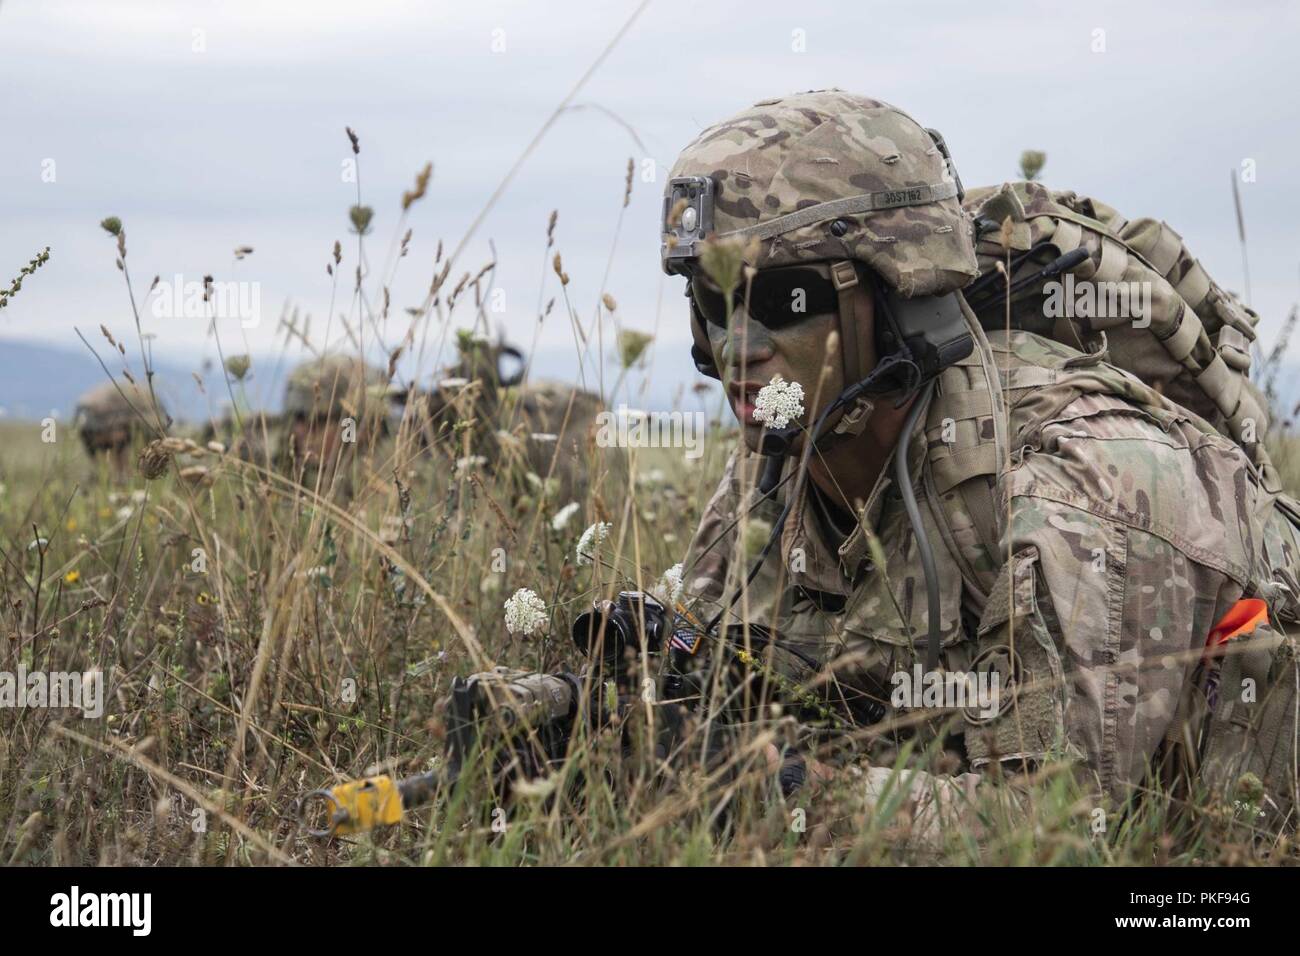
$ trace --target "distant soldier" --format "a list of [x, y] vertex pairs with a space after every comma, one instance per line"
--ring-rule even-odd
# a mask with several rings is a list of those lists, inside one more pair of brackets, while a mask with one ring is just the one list
[[107, 458], [119, 475], [125, 474], [130, 465], [130, 452], [137, 439], [153, 437], [171, 424], [171, 419], [160, 399], [156, 405], [148, 391], [128, 381], [110, 381], [88, 390], [77, 400], [74, 421], [86, 452], [92, 459]]
[[[519, 479], [519, 490], [534, 496], [540, 492], [563, 503], [577, 498], [584, 492], [589, 467], [588, 442], [603, 403], [598, 395], [569, 384], [547, 381], [523, 383], [524, 357], [514, 346], [463, 336], [458, 344], [460, 361], [448, 370], [427, 397], [428, 419], [421, 430], [435, 442], [457, 442], [451, 453], [468, 468], [480, 463], [497, 473]], [[468, 434], [455, 435], [453, 429], [457, 422], [471, 422]]]
[[[554, 497], [561, 504], [583, 497], [590, 485], [590, 475], [595, 465], [596, 453], [593, 447], [595, 424], [604, 404], [597, 394], [564, 383], [540, 381], [522, 386], [519, 390], [515, 432], [524, 444], [524, 458], [531, 473], [551, 484]], [[622, 459], [616, 456], [600, 463], [606, 467], [616, 467]]]
[[[524, 360], [520, 350], [504, 343], [494, 343], [462, 333], [458, 340], [458, 362], [445, 370], [427, 396], [428, 419], [426, 437], [436, 441], [443, 439], [456, 421], [472, 419], [489, 432], [496, 428], [503, 395], [522, 383], [524, 371]], [[479, 453], [489, 454], [480, 442]]]
[[386, 429], [387, 403], [384, 372], [352, 356], [335, 354], [307, 360], [295, 369], [287, 381], [284, 405], [284, 461], [295, 475], [322, 467], [333, 468], [359, 444], [368, 450]]

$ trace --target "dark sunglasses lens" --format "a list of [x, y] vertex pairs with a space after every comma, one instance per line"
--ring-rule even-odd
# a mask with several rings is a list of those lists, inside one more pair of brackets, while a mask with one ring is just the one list
[[838, 306], [837, 295], [830, 281], [812, 269], [789, 268], [758, 274], [754, 279], [750, 293], [751, 312], [757, 320], [770, 329], [782, 328], [802, 321], [810, 317], [834, 313]]
[[[756, 274], [747, 292], [743, 285], [733, 294], [732, 313], [746, 306], [749, 315], [757, 322], [770, 329], [781, 329], [810, 317], [835, 313], [838, 307], [837, 295], [831, 281], [812, 268], [785, 268]], [[696, 307], [707, 323], [723, 328], [727, 325], [726, 298], [703, 279], [696, 279], [689, 284]]]
[[727, 320], [726, 302], [722, 294], [706, 285], [703, 280], [692, 280], [690, 286], [692, 297], [696, 308], [707, 323], [725, 329]]

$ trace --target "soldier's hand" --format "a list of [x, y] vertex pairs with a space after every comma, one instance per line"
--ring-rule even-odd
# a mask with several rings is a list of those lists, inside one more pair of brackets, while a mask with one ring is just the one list
[[814, 795], [833, 778], [835, 772], [833, 767], [795, 752], [788, 752], [783, 762], [781, 754], [775, 745], [769, 743], [765, 748], [765, 757], [769, 771], [780, 778], [784, 795], [788, 796], [807, 786]]

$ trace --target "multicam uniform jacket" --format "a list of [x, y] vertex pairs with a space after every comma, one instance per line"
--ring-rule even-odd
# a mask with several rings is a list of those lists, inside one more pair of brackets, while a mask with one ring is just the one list
[[[914, 488], [938, 567], [943, 669], [998, 672], [1003, 680], [1000, 714], [969, 707], [954, 729], [963, 739], [963, 770], [978, 773], [996, 761], [1037, 764], [1052, 755], [1092, 771], [1092, 785], [1119, 798], [1141, 783], [1153, 758], [1178, 736], [1180, 701], [1196, 675], [1210, 631], [1241, 598], [1264, 597], [1278, 631], [1297, 617], [1297, 535], [1237, 446], [1127, 373], [1038, 335], [989, 335], [1009, 413], [1009, 464], [996, 462], [988, 386], [977, 356], [944, 373], [908, 447]], [[772, 651], [771, 667], [849, 705], [865, 694], [888, 707], [894, 672], [923, 665], [928, 624], [925, 582], [914, 535], [887, 465], [847, 534], [831, 532], [806, 490], [793, 507], [780, 541], [733, 612], [776, 631], [775, 647], [797, 647], [823, 667], [819, 675], [799, 656]], [[690, 545], [684, 578], [688, 595], [710, 612], [739, 585], [780, 509], [782, 491], [750, 512], [748, 523], [726, 531], [753, 498], [759, 458], [742, 452], [734, 455]], [[1295, 664], [1279, 652], [1269, 658], [1275, 672]]]

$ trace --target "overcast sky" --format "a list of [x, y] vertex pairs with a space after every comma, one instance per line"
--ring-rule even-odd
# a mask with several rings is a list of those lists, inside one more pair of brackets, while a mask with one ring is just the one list
[[[454, 247], [537, 130], [632, 14], [637, 0], [421, 3], [380, 0], [0, 0], [0, 281], [7, 282], [40, 247], [51, 246], [51, 259], [0, 315], [0, 340], [31, 340], [80, 348], [72, 327], [97, 334], [100, 323], [133, 341], [133, 322], [111, 240], [96, 224], [108, 214], [122, 217], [138, 297], [154, 276], [257, 282], [262, 322], [251, 330], [227, 320], [220, 331], [228, 351], [272, 351], [281, 307], [286, 301], [313, 315], [313, 335], [323, 334], [332, 288], [325, 267], [334, 239], [344, 240], [343, 276], [334, 314], [354, 315], [348, 289], [357, 251], [346, 220], [357, 186], [345, 176], [348, 125], [361, 136], [361, 200], [376, 210], [368, 247], [372, 293], [398, 227], [401, 195], [427, 160], [436, 166], [426, 199], [411, 210], [411, 247], [392, 284], [391, 340], [428, 289], [438, 240]], [[559, 292], [543, 261], [547, 217], [557, 208], [556, 248], [563, 254], [573, 306], [589, 322], [606, 270], [622, 323], [659, 334], [655, 363], [665, 381], [691, 382], [680, 282], [659, 274], [657, 217], [665, 174], [676, 154], [702, 127], [774, 94], [834, 86], [888, 100], [944, 133], [967, 186], [1011, 179], [1025, 147], [1047, 151], [1046, 183], [1102, 198], [1131, 218], [1151, 216], [1169, 221], [1222, 285], [1244, 286], [1229, 176], [1250, 159], [1256, 180], [1240, 184], [1249, 241], [1252, 297], [1269, 339], [1300, 292], [1300, 94], [1300, 5], [1292, 3], [815, 2], [653, 0], [575, 98], [581, 106], [558, 119], [461, 255], [454, 275], [497, 258], [495, 326], [526, 345], [532, 338], [536, 303]], [[155, 316], [146, 301], [142, 314], [157, 353], [189, 367], [216, 353], [204, 319]], [[549, 372], [575, 376], [571, 329], [558, 309], [542, 328]], [[637, 163], [632, 200], [615, 244], [628, 157]], [[236, 263], [231, 250], [244, 244], [256, 252]]]

